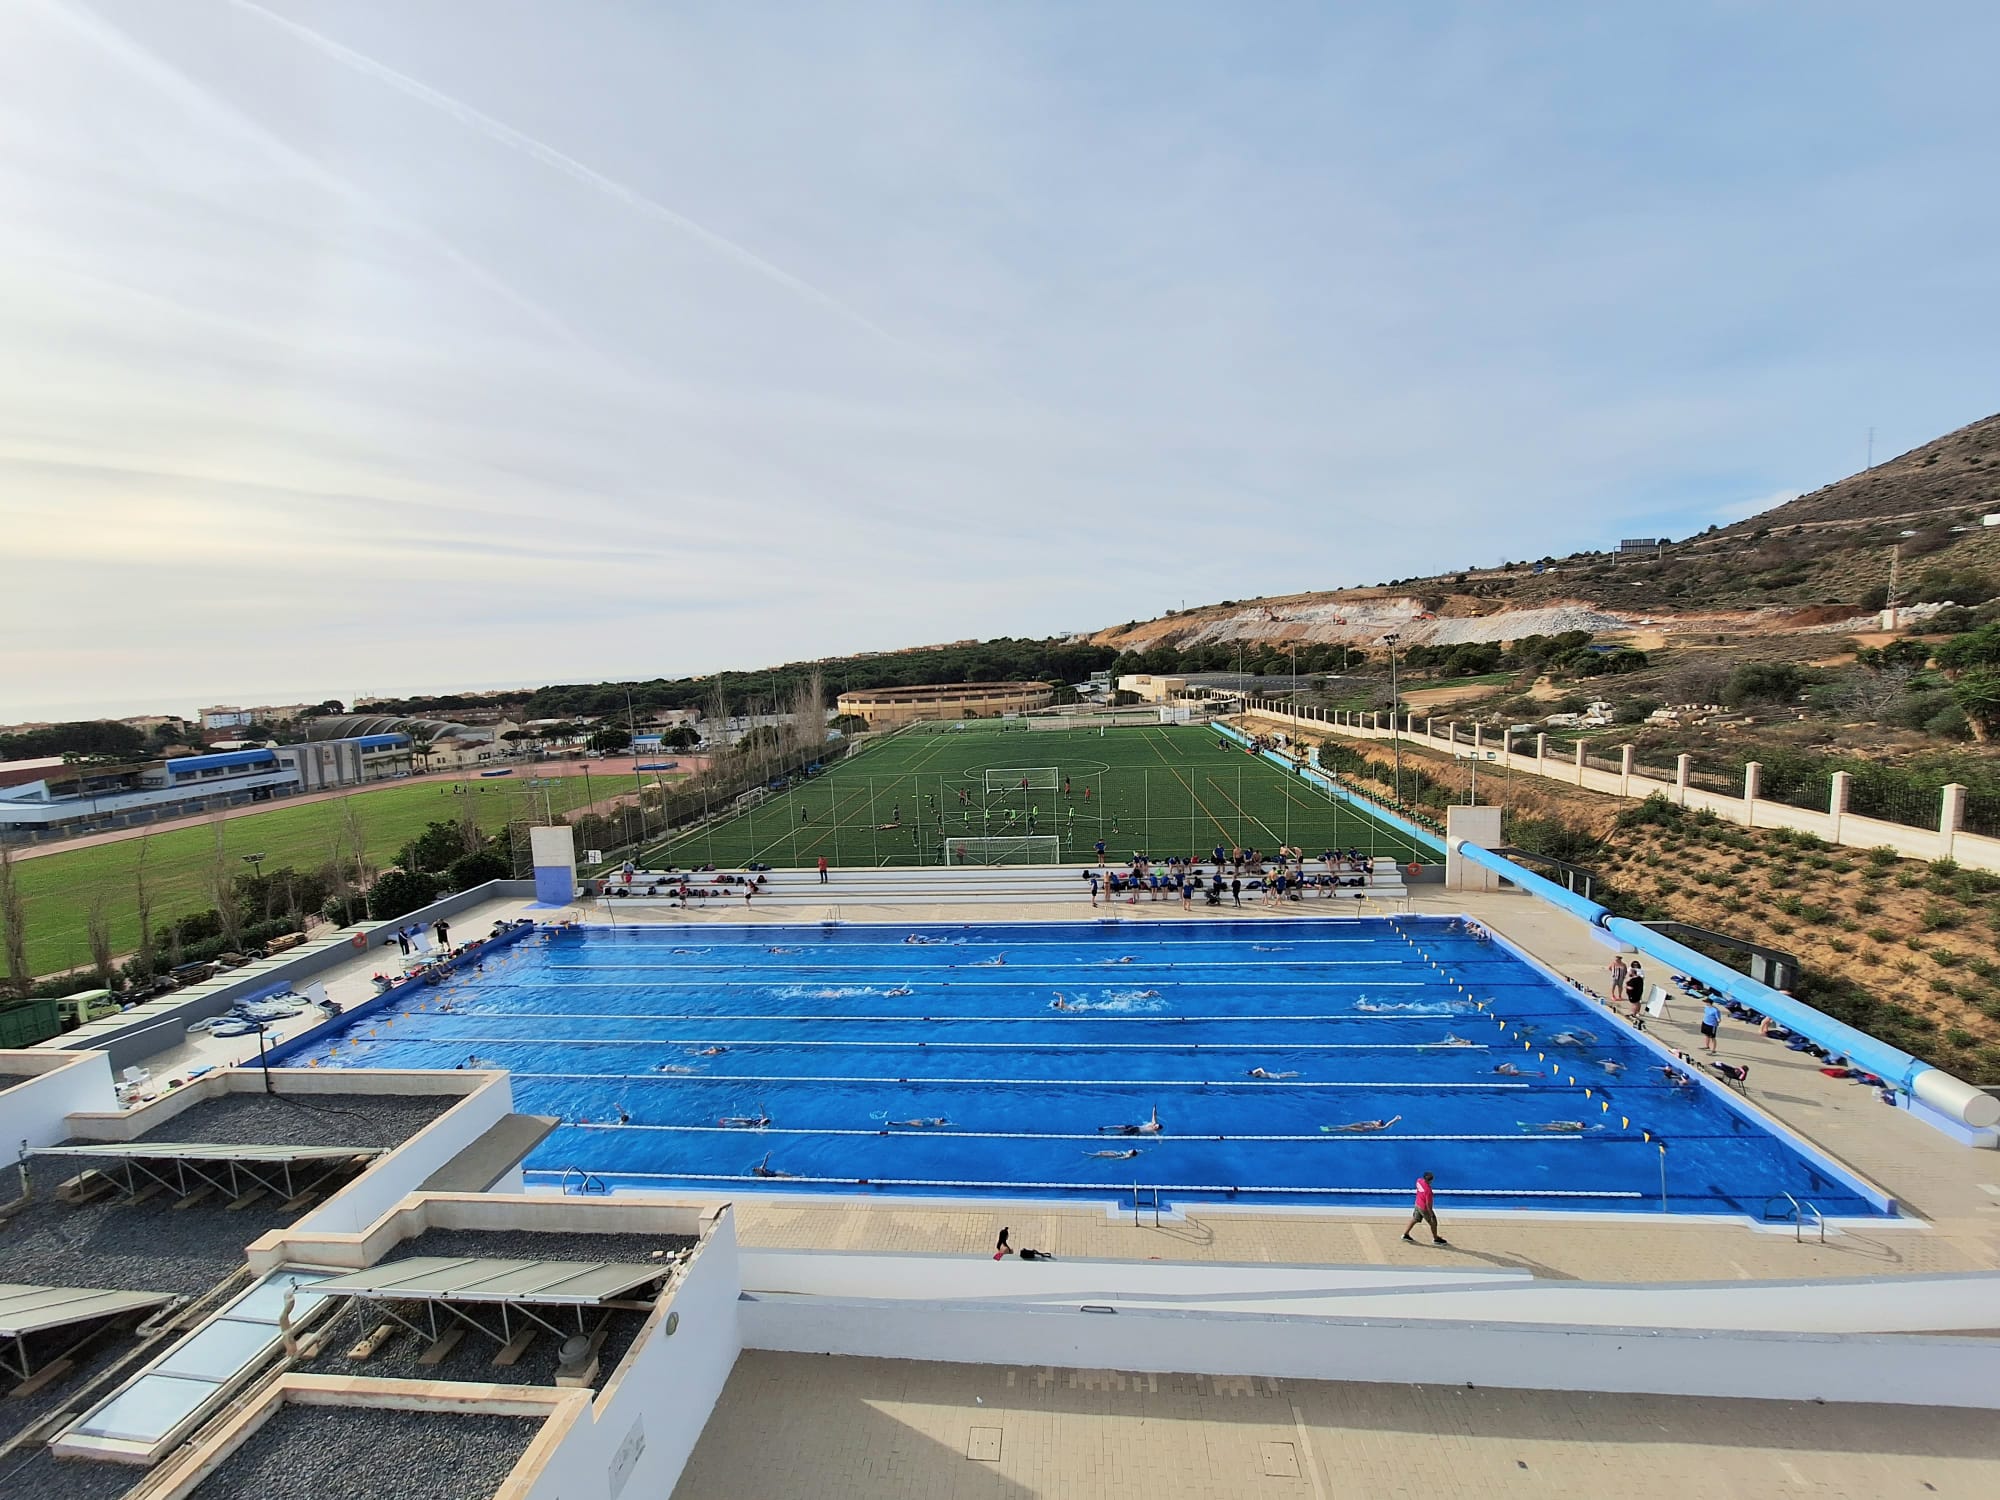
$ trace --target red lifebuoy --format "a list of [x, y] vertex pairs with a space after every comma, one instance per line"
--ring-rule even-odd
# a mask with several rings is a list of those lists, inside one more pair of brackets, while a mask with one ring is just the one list
[[350, 940], [350, 946], [358, 950], [365, 950], [368, 945], [367, 934], [358, 932]]

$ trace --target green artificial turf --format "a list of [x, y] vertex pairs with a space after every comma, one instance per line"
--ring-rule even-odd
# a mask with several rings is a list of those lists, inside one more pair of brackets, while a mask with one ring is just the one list
[[[1206, 853], [1216, 845], [1275, 851], [1282, 843], [1300, 846], [1313, 856], [1332, 846], [1429, 862], [1437, 857], [1402, 833], [1235, 746], [1220, 749], [1216, 733], [1197, 726], [1124, 727], [1104, 730], [957, 729], [925, 725], [868, 745], [822, 775], [648, 850], [647, 865], [812, 865], [822, 854], [837, 866], [940, 864], [944, 837], [1025, 834], [1028, 810], [1038, 810], [1033, 833], [1058, 837], [1061, 859], [1095, 862], [1095, 842], [1105, 839], [1107, 859]], [[987, 769], [1053, 767], [1070, 781], [1070, 790], [985, 791]]]

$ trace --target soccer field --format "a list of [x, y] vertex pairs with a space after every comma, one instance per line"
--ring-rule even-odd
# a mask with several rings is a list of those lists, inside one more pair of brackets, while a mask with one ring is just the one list
[[269, 810], [197, 826], [176, 828], [19, 861], [14, 874], [22, 893], [30, 969], [40, 975], [90, 962], [86, 923], [92, 902], [102, 899], [115, 953], [130, 953], [140, 942], [135, 886], [142, 859], [156, 926], [214, 905], [212, 885], [219, 829], [223, 868], [229, 878], [251, 871], [243, 855], [262, 852], [267, 875], [289, 867], [310, 871], [330, 862], [337, 848], [352, 856], [351, 810], [369, 864], [387, 865], [401, 845], [421, 833], [430, 821], [457, 821], [469, 797], [479, 827], [493, 833], [514, 820], [537, 822], [585, 805], [590, 794], [606, 799], [622, 789], [617, 783], [566, 776], [533, 784], [525, 777], [503, 779], [425, 780], [359, 787], [347, 796], [311, 802], [275, 803]]
[[1115, 727], [1102, 731], [988, 727], [919, 726], [862, 749], [820, 777], [755, 803], [734, 817], [683, 834], [647, 851], [646, 864], [739, 866], [754, 861], [780, 866], [811, 865], [822, 855], [837, 867], [944, 864], [947, 839], [1039, 839], [1034, 862], [1095, 859], [1095, 844], [1104, 839], [1108, 859], [1206, 852], [1218, 845], [1274, 851], [1281, 843], [1301, 846], [1311, 855], [1333, 846], [1429, 862], [1437, 857], [1395, 829], [1233, 745], [1222, 749], [1217, 734], [1197, 726]]

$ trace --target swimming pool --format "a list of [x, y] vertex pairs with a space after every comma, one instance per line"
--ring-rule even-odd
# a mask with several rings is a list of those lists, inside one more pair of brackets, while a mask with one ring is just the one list
[[[553, 1187], [567, 1169], [584, 1169], [611, 1187], [1130, 1199], [1136, 1184], [1171, 1204], [1207, 1201], [1328, 1207], [1402, 1205], [1418, 1172], [1434, 1170], [1441, 1207], [1757, 1215], [1786, 1192], [1834, 1216], [1889, 1212], [1858, 1183], [1706, 1085], [1671, 1085], [1656, 1051], [1602, 1008], [1507, 950], [1437, 918], [1254, 920], [1185, 922], [591, 928], [542, 934], [435, 988], [401, 995], [287, 1058], [288, 1066], [509, 1069], [517, 1108], [564, 1120], [528, 1160], [531, 1183]], [[1118, 1134], [1158, 1114], [1160, 1134]]]

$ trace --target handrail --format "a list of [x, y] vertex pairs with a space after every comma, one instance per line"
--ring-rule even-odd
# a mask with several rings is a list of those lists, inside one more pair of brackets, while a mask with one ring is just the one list
[[1160, 1224], [1161, 1209], [1159, 1196], [1160, 1190], [1157, 1186], [1143, 1187], [1135, 1182], [1132, 1189], [1133, 1199], [1133, 1219], [1134, 1227], [1140, 1227], [1140, 1218], [1142, 1194], [1150, 1195], [1153, 1214], [1153, 1227], [1158, 1228]]
[[579, 1196], [593, 1193], [610, 1194], [609, 1185], [594, 1173], [574, 1163], [565, 1167], [560, 1175], [558, 1187], [559, 1195], [568, 1195], [570, 1191], [568, 1185], [572, 1172], [581, 1178], [576, 1191]]
[[[1803, 1243], [1803, 1230], [1804, 1214], [1809, 1210], [1814, 1217], [1818, 1228], [1820, 1243], [1825, 1244], [1826, 1224], [1825, 1217], [1815, 1204], [1809, 1201], [1802, 1202], [1789, 1193], [1781, 1193], [1767, 1198], [1759, 1217], [1768, 1222], [1792, 1222], [1795, 1228], [1795, 1242]], [[1781, 1199], [1791, 1205], [1791, 1213], [1773, 1220], [1771, 1205]]]

